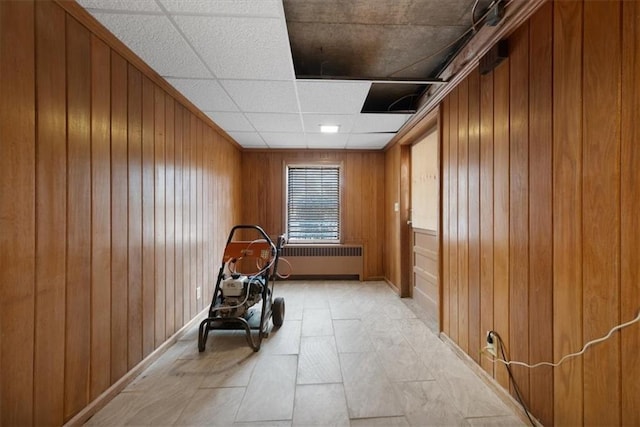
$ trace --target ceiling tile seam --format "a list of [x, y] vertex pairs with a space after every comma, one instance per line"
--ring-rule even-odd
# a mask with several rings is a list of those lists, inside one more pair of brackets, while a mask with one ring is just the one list
[[308, 138], [306, 137], [307, 131], [305, 126], [298, 88], [298, 79], [294, 78], [296, 77], [295, 68], [293, 62], [293, 56], [286, 18], [284, 10], [284, 2], [278, 2], [279, 6], [278, 11], [280, 15], [280, 18], [285, 27], [285, 31], [287, 35], [287, 44], [289, 53], [291, 57], [291, 61], [289, 61], [289, 65], [291, 69], [292, 74], [294, 77], [293, 83], [294, 85], [294, 91], [296, 99], [298, 110], [299, 119], [301, 123], [302, 127], [302, 132], [304, 136], [305, 141], [305, 145], [308, 149]]
[[168, 13], [174, 16], [189, 17], [206, 17], [213, 18], [211, 17], [230, 18], [250, 19], [271, 20], [279, 20], [279, 17], [269, 16], [253, 15], [233, 14], [197, 12], [182, 12], [178, 11], [176, 12], [167, 10], [167, 14]]
[[[173, 18], [164, 6], [159, 0], [155, 0], [157, 5], [164, 13], [176, 30], [185, 41], [189, 47], [194, 53], [202, 63], [207, 70], [211, 73], [215, 80], [219, 82], [219, 79], [200, 54], [194, 47], [189, 39], [183, 32], [177, 24]], [[222, 84], [218, 84], [221, 88], [227, 95], [232, 102], [245, 118], [247, 120], [249, 119], [244, 112]], [[256, 132], [258, 132], [253, 123], [249, 122]], [[258, 133], [259, 137], [266, 143], [260, 134]]]

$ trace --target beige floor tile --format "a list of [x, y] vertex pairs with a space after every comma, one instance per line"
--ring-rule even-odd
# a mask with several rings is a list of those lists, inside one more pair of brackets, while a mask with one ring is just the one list
[[409, 422], [413, 426], [442, 425], [466, 425], [464, 418], [453, 403], [451, 398], [437, 381], [427, 381], [423, 382], [408, 382], [394, 384], [398, 392], [398, 396], [402, 403], [405, 415]]
[[272, 332], [267, 339], [263, 340], [262, 347], [260, 351], [269, 354], [298, 354], [300, 350], [300, 342], [302, 326], [302, 322], [299, 320], [292, 320], [286, 319], [281, 328], [272, 331]]
[[356, 353], [374, 351], [374, 348], [370, 338], [366, 331], [366, 325], [364, 321], [357, 319], [353, 320], [334, 320], [333, 324], [337, 348], [339, 353]]
[[523, 425], [522, 421], [435, 335], [408, 300], [401, 299], [383, 282], [286, 281], [277, 283], [275, 295], [285, 297], [287, 307], [284, 325], [263, 341], [260, 352], [254, 352], [247, 344], [243, 331], [212, 331], [203, 354], [197, 351], [197, 325], [184, 335], [121, 393], [89, 420], [88, 425], [180, 425], [215, 424], [252, 427], [289, 427], [293, 424], [347, 425], [348, 416], [352, 426], [463, 425]]
[[351, 419], [351, 427], [408, 427], [410, 426], [408, 422], [405, 417], [385, 417], [381, 418], [373, 418]]
[[394, 393], [391, 383], [386, 376], [375, 353], [340, 353], [340, 360], [350, 418], [363, 418], [397, 416], [403, 415], [402, 409]]
[[215, 388], [213, 389], [201, 389], [196, 391], [176, 422], [176, 425], [183, 426], [201, 425], [220, 426], [227, 426], [233, 423], [239, 406], [245, 392], [245, 388]]
[[331, 316], [329, 309], [305, 309], [303, 314], [302, 327], [302, 336], [330, 336], [334, 334]]
[[377, 353], [380, 361], [389, 379], [394, 382], [403, 381], [422, 381], [433, 380], [434, 377], [427, 366], [423, 362], [416, 352], [411, 349], [404, 349], [400, 353], [394, 348], [387, 348], [389, 349], [378, 350]]
[[255, 367], [236, 417], [236, 421], [267, 421], [288, 420], [292, 419], [295, 390], [295, 386], [297, 366], [297, 355], [263, 355], [259, 359]]
[[335, 341], [333, 336], [323, 336], [319, 337], [303, 337], [301, 343], [301, 348], [298, 363], [297, 384], [314, 384], [337, 383], [342, 382], [340, 367]]
[[470, 426], [475, 426], [526, 426], [527, 424], [515, 416], [511, 415], [509, 416], [485, 417], [473, 418], [469, 418], [466, 420]]
[[298, 385], [296, 391], [293, 422], [293, 426], [349, 426], [349, 419], [344, 390], [342, 384], [321, 384], [317, 385]]

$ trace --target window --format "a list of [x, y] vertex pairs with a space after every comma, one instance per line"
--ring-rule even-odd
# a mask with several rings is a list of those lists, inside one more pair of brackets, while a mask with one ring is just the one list
[[334, 165], [314, 165], [308, 166], [288, 165], [287, 170], [287, 233], [290, 242], [340, 242], [340, 166]]

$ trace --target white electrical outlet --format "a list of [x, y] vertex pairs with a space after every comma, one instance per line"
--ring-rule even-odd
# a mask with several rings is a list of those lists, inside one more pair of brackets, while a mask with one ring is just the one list
[[201, 298], [201, 287], [197, 287], [196, 290], [196, 298], [199, 299]]

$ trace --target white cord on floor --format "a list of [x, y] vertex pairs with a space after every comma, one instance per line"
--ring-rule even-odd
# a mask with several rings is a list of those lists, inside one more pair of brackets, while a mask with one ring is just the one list
[[536, 368], [542, 366], [547, 366], [556, 367], [571, 358], [584, 354], [587, 349], [588, 348], [593, 345], [604, 341], [611, 337], [614, 332], [640, 321], [640, 309], [637, 316], [634, 319], [616, 326], [611, 329], [605, 336], [591, 341], [585, 344], [581, 351], [566, 355], [557, 363], [547, 362], [541, 362], [531, 365], [524, 362], [516, 361], [508, 361], [492, 357], [486, 356], [487, 346], [482, 350], [482, 354], [494, 363], [496, 362], [500, 362], [506, 365], [514, 365], [523, 366], [529, 368]]

